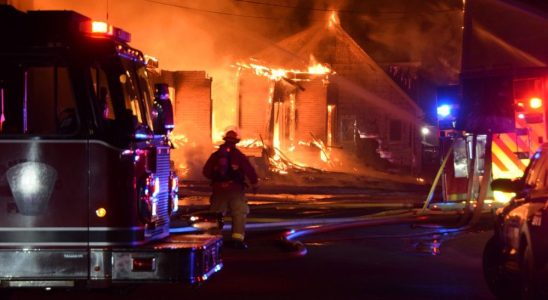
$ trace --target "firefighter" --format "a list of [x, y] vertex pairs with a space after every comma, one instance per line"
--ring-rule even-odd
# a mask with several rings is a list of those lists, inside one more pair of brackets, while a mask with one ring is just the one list
[[173, 130], [174, 127], [173, 110], [170, 98], [169, 97], [169, 92], [168, 85], [163, 83], [155, 84], [155, 93], [153, 118], [154, 124], [154, 132], [157, 134], [164, 134], [166, 135]]
[[232, 218], [232, 230], [231, 239], [225, 242], [227, 246], [239, 249], [246, 249], [247, 245], [245, 242], [245, 231], [246, 219], [249, 209], [244, 191], [247, 186], [246, 181], [246, 177], [251, 185], [253, 193], [257, 191], [258, 178], [254, 168], [244, 154], [236, 148], [236, 144], [241, 140], [237, 130], [228, 130], [223, 137], [224, 142], [216, 152], [212, 153], [203, 168], [203, 175], [211, 181], [212, 189], [212, 194], [210, 198], [210, 210], [224, 214], [229, 210]]

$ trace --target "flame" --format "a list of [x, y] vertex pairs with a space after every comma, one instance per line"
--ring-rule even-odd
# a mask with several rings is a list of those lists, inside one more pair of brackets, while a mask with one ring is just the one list
[[[247, 148], [263, 148], [263, 156], [266, 152], [270, 171], [279, 174], [288, 174], [290, 170], [304, 170], [310, 167], [300, 162], [295, 162], [295, 158], [300, 158], [305, 160], [320, 169], [324, 169], [326, 163], [331, 164], [330, 152], [321, 140], [314, 138], [314, 142], [299, 142], [298, 145], [305, 145], [319, 149], [319, 159], [314, 159], [310, 162], [309, 149], [301, 152], [294, 142], [295, 134], [289, 125], [288, 134], [289, 143], [282, 145], [282, 136], [281, 123], [274, 121], [271, 140], [268, 145], [264, 145], [263, 142], [255, 139], [243, 140], [240, 143], [240, 147]], [[308, 68], [304, 70], [273, 68], [260, 64], [255, 60], [248, 62], [237, 62], [232, 66], [238, 68], [238, 72], [246, 69], [252, 71], [255, 75], [267, 77], [271, 80], [276, 81], [286, 78], [297, 81], [303, 81], [312, 80], [313, 76], [306, 76], [306, 75], [323, 76], [327, 76], [334, 73], [327, 65], [317, 62], [311, 54]], [[274, 84], [270, 87], [269, 97], [267, 100], [273, 110], [281, 109], [278, 104], [273, 102]], [[295, 112], [296, 108], [295, 99], [290, 99], [291, 111]], [[305, 76], [296, 76], [303, 73]], [[287, 151], [288, 155], [283, 153]]]
[[329, 67], [321, 63], [317, 63], [311, 55], [310, 63], [309, 67], [305, 70], [289, 69], [276, 68], [272, 68], [262, 65], [254, 63], [249, 63], [239, 62], [234, 65], [240, 69], [249, 69], [254, 71], [257, 76], [264, 76], [270, 79], [275, 81], [280, 80], [283, 78], [287, 78], [291, 74], [296, 74], [327, 75], [334, 73]]
[[183, 146], [189, 142], [188, 138], [183, 134], [176, 134], [170, 133], [169, 138], [169, 139], [171, 142], [175, 147], [175, 148], [179, 148]]
[[270, 170], [276, 173], [281, 174], [288, 174], [288, 171], [289, 167], [286, 163], [282, 161], [280, 156], [276, 153], [276, 154], [269, 158], [269, 161], [271, 166]]
[[189, 172], [190, 174], [190, 169], [188, 165], [185, 163], [181, 163], [177, 165], [177, 169], [178, 175], [183, 176], [188, 176]]
[[273, 135], [273, 145], [275, 149], [280, 149], [281, 145], [280, 136], [280, 131], [279, 124], [278, 122], [274, 122]]
[[330, 27], [334, 27], [332, 26], [338, 25], [340, 24], [337, 12], [333, 10], [329, 18], [328, 25]]
[[264, 145], [262, 141], [255, 139], [243, 139], [245, 140], [241, 140], [239, 144], [239, 147], [248, 148], [260, 147], [260, 148], [264, 147]]
[[331, 72], [330, 68], [327, 67], [319, 63], [318, 64], [311, 66], [308, 67], [308, 73], [313, 74], [321, 74], [319, 75], [327, 74]]
[[322, 161], [327, 163], [328, 162], [328, 158], [326, 153], [324, 151], [320, 151], [320, 158]]

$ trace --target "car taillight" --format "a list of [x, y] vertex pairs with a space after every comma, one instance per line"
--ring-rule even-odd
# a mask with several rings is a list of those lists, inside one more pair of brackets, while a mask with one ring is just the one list
[[170, 172], [169, 182], [168, 189], [169, 193], [168, 198], [169, 213], [171, 214], [177, 211], [178, 209], [178, 184], [179, 186], [178, 178], [174, 172]]
[[157, 215], [157, 196], [159, 192], [160, 186], [159, 178], [154, 176], [153, 174], [150, 174], [141, 181], [139, 188], [138, 203], [139, 215], [144, 223], [151, 223], [156, 219]]

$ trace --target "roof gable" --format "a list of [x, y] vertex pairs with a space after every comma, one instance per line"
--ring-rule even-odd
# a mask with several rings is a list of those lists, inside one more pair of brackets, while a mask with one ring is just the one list
[[[359, 73], [372, 75], [383, 80], [389, 88], [394, 90], [405, 103], [414, 109], [416, 115], [422, 115], [422, 110], [358, 44], [354, 40], [337, 22], [330, 22], [329, 25], [322, 24], [318, 24], [285, 39], [275, 45], [264, 50], [256, 54], [254, 58], [267, 63], [271, 67], [302, 70], [317, 62], [329, 64], [332, 69], [340, 75], [344, 76], [344, 69], [351, 65], [354, 69], [354, 73]], [[402, 101], [394, 100], [391, 101], [396, 103]]]

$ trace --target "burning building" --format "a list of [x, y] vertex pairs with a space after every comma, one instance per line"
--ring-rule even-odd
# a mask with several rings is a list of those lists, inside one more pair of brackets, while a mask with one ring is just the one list
[[176, 170], [187, 178], [196, 178], [200, 176], [203, 163], [209, 154], [211, 147], [212, 117], [212, 102], [211, 91], [212, 79], [207, 75], [205, 71], [161, 71], [160, 75], [155, 81], [166, 83], [170, 86], [170, 95], [174, 110], [174, 116], [176, 125], [174, 130], [171, 134], [171, 139], [175, 148], [172, 153], [172, 157], [174, 161]]
[[[352, 158], [377, 169], [395, 169], [412, 173], [419, 172], [421, 152], [421, 137], [418, 130], [424, 113], [416, 104], [371, 58], [344, 30], [333, 17], [328, 25], [318, 24], [298, 33], [259, 53], [250, 62], [238, 64], [239, 88], [239, 122], [243, 135], [255, 141], [261, 140], [261, 144], [292, 160], [302, 161], [307, 159], [306, 164], [316, 166], [310, 159], [321, 157], [328, 167], [341, 166], [345, 169], [343, 156]], [[316, 151], [319, 156], [309, 154]], [[301, 145], [314, 145], [307, 148]]]

